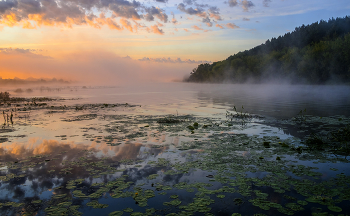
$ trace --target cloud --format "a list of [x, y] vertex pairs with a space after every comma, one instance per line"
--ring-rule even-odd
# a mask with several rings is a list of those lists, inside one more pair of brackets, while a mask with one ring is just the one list
[[243, 11], [248, 12], [250, 8], [254, 6], [254, 5], [251, 1], [245, 0], [243, 0], [241, 3], [243, 10]]
[[163, 35], [164, 33], [162, 29], [159, 29], [157, 25], [152, 25], [154, 26], [150, 26], [150, 31], [156, 34], [158, 34]]
[[192, 27], [197, 30], [202, 30], [204, 29], [199, 27], [195, 25]]
[[[242, 0], [239, 2], [236, 0], [228, 0], [230, 1], [224, 3], [227, 3], [230, 7], [234, 7], [240, 5], [243, 9], [243, 11], [248, 12], [250, 8], [254, 6], [253, 2], [248, 0]], [[268, 2], [272, 0], [263, 0], [263, 4], [265, 5], [265, 1]]]
[[190, 7], [186, 9], [185, 5], [182, 3], [180, 3], [177, 8], [181, 11], [187, 14], [191, 15], [195, 15], [201, 17], [205, 17], [207, 16], [205, 10], [203, 8], [199, 7], [198, 7], [194, 9], [191, 7]]
[[175, 17], [174, 13], [172, 12], [171, 11], [172, 18], [171, 22], [176, 25], [178, 22]]
[[194, 4], [195, 0], [183, 0], [183, 3], [187, 5], [191, 5]]
[[157, 17], [157, 18], [165, 23], [167, 22], [168, 18], [168, 17], [164, 12], [162, 9], [154, 7], [155, 6], [151, 6], [153, 7], [145, 8], [145, 11], [148, 13], [143, 17], [148, 21], [154, 21], [154, 16]]
[[120, 24], [121, 22], [122, 26], [129, 30], [131, 32], [133, 32], [133, 29], [130, 22], [127, 20], [122, 18], [121, 20], [120, 18]]
[[214, 25], [210, 22], [208, 22], [205, 24], [209, 27], [212, 27]]
[[241, 28], [233, 23], [228, 23], [227, 22], [226, 27], [233, 29], [239, 28]]
[[28, 21], [24, 21], [22, 27], [24, 29], [36, 29], [36, 27], [32, 25], [32, 23]]
[[248, 18], [243, 18], [243, 21], [250, 21], [250, 19]]
[[[0, 2], [0, 25], [13, 27], [14, 26], [20, 26], [27, 29], [33, 29], [39, 26], [65, 26], [71, 28], [75, 25], [88, 25], [97, 28], [101, 28], [101, 26], [106, 25], [111, 29], [123, 30], [124, 29], [121, 25], [130, 31], [131, 31], [130, 25], [126, 25], [129, 21], [139, 20], [154, 21], [155, 17], [165, 23], [168, 22], [168, 17], [164, 10], [153, 6], [148, 7], [135, 0], [58, 0], [4, 0]], [[165, 3], [168, 0], [156, 0], [156, 1]], [[120, 19], [122, 23], [118, 24]]]
[[0, 1], [0, 12], [1, 14], [8, 10], [10, 10], [14, 7], [17, 7], [18, 3], [17, 1], [12, 1], [6, 0], [4, 1]]
[[265, 7], [269, 7], [269, 2], [270, 4], [271, 0], [263, 0], [263, 6]]
[[234, 7], [238, 5], [238, 4], [237, 0], [229, 0], [228, 3], [230, 7]]
[[167, 3], [169, 1], [167, 0], [155, 0], [156, 2], [163, 3]]
[[210, 61], [198, 61], [189, 59], [181, 60], [181, 58], [178, 58], [174, 59], [162, 57], [163, 58], [151, 58], [145, 57], [141, 59], [138, 59], [138, 61], [149, 62], [166, 63], [183, 63], [194, 64], [211, 63]]
[[184, 29], [184, 31], [189, 32], [191, 32], [187, 29]]
[[[210, 6], [206, 4], [198, 4], [194, 1], [183, 1], [187, 3], [187, 5], [192, 5], [193, 3], [196, 7], [195, 9], [191, 7], [187, 8], [186, 9], [186, 5], [184, 3], [180, 3], [177, 7], [179, 10], [189, 15], [194, 15], [202, 18], [202, 22], [205, 23], [206, 23], [206, 25], [210, 27], [213, 25], [211, 22], [210, 18], [212, 18], [214, 21], [215, 22], [222, 19], [220, 15], [219, 8], [215, 6]], [[210, 8], [207, 11], [203, 8], [205, 8], [208, 7]]]
[[212, 25], [210, 18], [209, 20], [209, 17], [206, 17], [202, 19], [202, 21], [204, 24], [205, 22], [208, 27], [212, 27], [213, 23]]
[[49, 59], [53, 59], [52, 57], [34, 53], [34, 52], [41, 51], [43, 50], [31, 49], [13, 48], [0, 48], [0, 54], [5, 55], [12, 56], [21, 55], [19, 56], [24, 56], [28, 58], [34, 58]]
[[116, 23], [116, 21], [110, 18], [106, 18], [104, 14], [102, 13], [101, 13], [99, 18], [96, 19], [98, 23], [97, 25], [99, 24], [103, 25], [106, 24], [110, 29], [123, 30], [123, 27], [122, 27]]
[[215, 19], [218, 20], [222, 20], [221, 16], [220, 15], [219, 9], [220, 11], [220, 9], [215, 6], [212, 7], [211, 6], [208, 10], [209, 14], [210, 17]]
[[218, 24], [216, 24], [216, 27], [218, 27], [222, 29], [224, 29], [224, 27]]

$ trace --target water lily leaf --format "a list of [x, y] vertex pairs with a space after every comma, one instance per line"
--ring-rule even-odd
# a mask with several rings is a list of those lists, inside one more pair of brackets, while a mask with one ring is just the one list
[[109, 215], [107, 216], [119, 216], [123, 215], [123, 211], [116, 211], [109, 213]]
[[328, 209], [334, 212], [341, 212], [342, 210], [343, 209], [337, 206], [328, 206]]
[[133, 212], [133, 209], [128, 207], [128, 208], [123, 209], [124, 212], [130, 212], [128, 213]]

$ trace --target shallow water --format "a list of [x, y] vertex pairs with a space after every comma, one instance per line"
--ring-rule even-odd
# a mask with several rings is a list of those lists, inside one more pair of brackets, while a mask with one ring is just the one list
[[350, 86], [292, 86], [270, 85], [219, 85], [213, 84], [164, 83], [155, 85], [104, 87], [32, 88], [34, 92], [11, 93], [14, 97], [47, 97], [65, 100], [17, 103], [1, 105], [0, 110], [7, 114], [14, 113], [13, 123], [6, 122], [0, 132], [1, 214], [43, 215], [56, 213], [71, 215], [121, 214], [144, 215], [147, 211], [151, 215], [231, 215], [236, 212], [245, 215], [261, 214], [272, 215], [308, 215], [321, 212], [336, 213], [349, 213], [349, 182], [348, 157], [335, 149], [317, 150], [306, 149], [304, 140], [314, 131], [325, 133], [332, 128], [342, 128], [350, 124]]

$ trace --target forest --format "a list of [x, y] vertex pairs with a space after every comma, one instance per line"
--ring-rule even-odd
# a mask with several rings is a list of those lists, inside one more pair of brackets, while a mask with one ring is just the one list
[[273, 38], [268, 40], [264, 43], [251, 49], [232, 55], [225, 60], [212, 63], [201, 64], [194, 68], [185, 82], [231, 83], [248, 83], [287, 82], [293, 84], [350, 84], [350, 16], [342, 18], [332, 18], [327, 21], [322, 20], [305, 26], [305, 25], [295, 28], [295, 30], [277, 38]]

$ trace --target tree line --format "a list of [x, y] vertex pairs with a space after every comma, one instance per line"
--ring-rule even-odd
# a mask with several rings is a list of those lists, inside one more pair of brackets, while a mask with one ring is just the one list
[[189, 78], [184, 81], [191, 82], [202, 82], [257, 83], [286, 80], [291, 83], [296, 84], [324, 84], [332, 82], [337, 83], [350, 83], [350, 17], [347, 16], [343, 18], [330, 19], [327, 21], [322, 20], [306, 26], [297, 27], [293, 32], [289, 32], [282, 36], [268, 40], [264, 43], [251, 49], [232, 55], [225, 60], [212, 63], [201, 64], [191, 71]]

